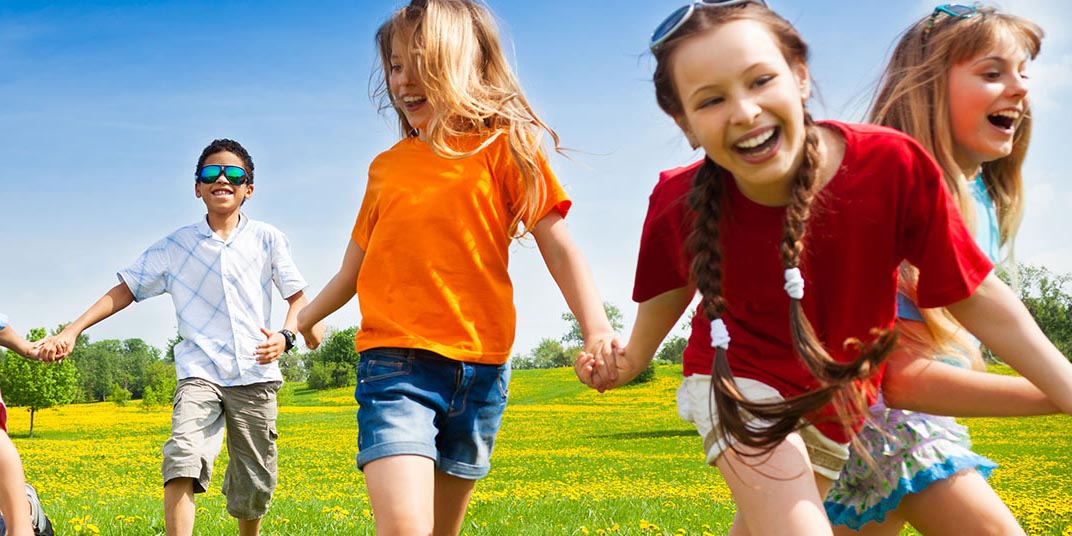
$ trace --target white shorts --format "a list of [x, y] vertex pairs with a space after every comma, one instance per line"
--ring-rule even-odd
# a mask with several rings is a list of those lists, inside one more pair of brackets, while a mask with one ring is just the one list
[[[711, 396], [711, 375], [693, 374], [684, 378], [677, 392], [678, 413], [681, 418], [694, 424], [703, 440], [707, 464], [714, 466], [721, 455], [731, 447], [732, 437], [724, 437], [718, 431], [715, 425], [716, 413]], [[808, 424], [797, 431], [804, 441], [814, 472], [832, 480], [836, 480], [849, 457], [849, 445], [837, 442], [823, 435], [814, 425]], [[778, 401], [784, 399], [775, 388], [758, 381], [744, 378], [735, 378], [736, 384], [743, 395], [753, 402]], [[762, 427], [762, 420], [752, 419], [753, 426]]]

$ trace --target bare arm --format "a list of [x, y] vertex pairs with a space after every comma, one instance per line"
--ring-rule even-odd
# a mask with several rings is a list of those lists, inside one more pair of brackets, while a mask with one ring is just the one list
[[935, 360], [928, 355], [898, 349], [888, 360], [882, 388], [885, 401], [891, 407], [933, 414], [960, 417], [996, 417], [1041, 415], [1059, 413], [1059, 409], [1033, 384], [1025, 378], [1005, 376], [962, 368]]
[[599, 371], [592, 366], [590, 358], [580, 357], [575, 365], [575, 371], [582, 382], [601, 391], [621, 386], [628, 383], [649, 366], [659, 346], [687, 308], [695, 294], [695, 289], [688, 287], [681, 287], [664, 293], [638, 304], [636, 320], [624, 353], [616, 359], [618, 374], [617, 378], [612, 380], [600, 375]]
[[1061, 412], [1072, 414], [1072, 365], [1051, 343], [1032, 318], [1026, 308], [1009, 288], [991, 272], [969, 298], [947, 306], [954, 317], [990, 349], [1042, 391]]
[[43, 360], [50, 360], [63, 358], [73, 350], [78, 336], [86, 329], [122, 310], [134, 302], [134, 296], [126, 283], [120, 282], [94, 303], [81, 315], [67, 326], [58, 334], [38, 344]]
[[567, 305], [578, 321], [585, 344], [585, 352], [596, 355], [597, 363], [612, 376], [617, 376], [616, 368], [613, 362], [615, 349], [621, 346], [608, 319], [591, 272], [583, 256], [570, 236], [564, 220], [556, 210], [552, 212], [537, 222], [532, 231], [545, 263], [552, 277], [560, 289]]
[[13, 351], [29, 359], [37, 359], [37, 353], [33, 350], [33, 345], [16, 332], [9, 324], [0, 330], [0, 345]]
[[301, 333], [308, 343], [311, 337], [315, 337], [313, 330], [324, 318], [340, 308], [356, 295], [356, 283], [365, 254], [364, 250], [356, 243], [351, 240], [348, 244], [340, 268], [336, 274], [313, 300], [295, 312], [296, 327]]

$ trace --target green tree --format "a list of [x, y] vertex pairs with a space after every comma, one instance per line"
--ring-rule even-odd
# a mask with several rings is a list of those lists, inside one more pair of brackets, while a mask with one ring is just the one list
[[74, 363], [80, 373], [81, 383], [80, 387], [85, 396], [87, 401], [105, 401], [112, 391], [113, 385], [120, 383], [119, 361], [122, 350], [122, 343], [117, 340], [105, 340], [86, 344], [81, 346], [76, 344], [76, 348], [67, 359]]
[[169, 362], [174, 363], [175, 359], [175, 353], [174, 355], [175, 347], [184, 340], [177, 332], [174, 337], [168, 340], [167, 347], [165, 352], [164, 359]]
[[356, 381], [356, 367], [359, 360], [359, 356], [355, 349], [354, 339], [359, 327], [355, 326], [344, 330], [336, 331], [326, 335], [320, 347], [316, 350], [305, 354], [304, 367], [307, 375], [306, 379], [308, 387], [312, 389], [326, 389], [354, 385]]
[[565, 349], [560, 341], [550, 338], [543, 338], [532, 351], [530, 360], [534, 368], [540, 369], [572, 366], [574, 361], [569, 352]]
[[[66, 360], [56, 363], [43, 363], [25, 359], [11, 352], [5, 352], [0, 358], [0, 388], [8, 405], [27, 407], [30, 412], [30, 427], [29, 436], [33, 438], [35, 413], [39, 410], [70, 403], [78, 393], [78, 371], [73, 362]], [[46, 331], [42, 328], [32, 329], [27, 339], [31, 341], [43, 339]]]
[[[569, 323], [569, 330], [560, 340], [565, 346], [570, 348], [583, 346], [583, 337], [579, 323], [574, 315], [570, 311], [562, 314], [561, 318]], [[619, 333], [623, 327], [623, 318], [620, 309], [616, 306], [609, 302], [604, 302], [603, 305], [605, 312], [613, 330]]]
[[683, 360], [683, 354], [688, 342], [686, 338], [678, 335], [672, 335], [662, 344], [655, 357], [658, 361], [674, 364], [681, 364]]
[[148, 407], [163, 406], [171, 404], [177, 384], [176, 372], [173, 364], [163, 360], [158, 360], [149, 364], [145, 373], [145, 388], [142, 396], [143, 406]]
[[1072, 274], [1056, 274], [1043, 267], [1027, 265], [1018, 265], [1018, 288], [1019, 296], [1030, 313], [1042, 330], [1056, 347], [1067, 357], [1072, 359], [1072, 297], [1069, 293], [1072, 289]]
[[131, 398], [131, 392], [117, 383], [113, 387], [111, 394], [108, 396], [108, 400], [115, 403], [119, 406], [125, 406]]

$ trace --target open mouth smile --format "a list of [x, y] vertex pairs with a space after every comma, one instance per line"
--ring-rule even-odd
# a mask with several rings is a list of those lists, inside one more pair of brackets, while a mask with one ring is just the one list
[[743, 139], [733, 144], [733, 150], [748, 162], [758, 162], [770, 157], [775, 153], [780, 145], [781, 135], [781, 131], [780, 127], [768, 127], [756, 132], [750, 133]]

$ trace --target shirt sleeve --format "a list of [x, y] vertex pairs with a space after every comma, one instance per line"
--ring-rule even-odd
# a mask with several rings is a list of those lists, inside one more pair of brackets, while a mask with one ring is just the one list
[[161, 240], [149, 248], [131, 265], [117, 273], [119, 281], [126, 284], [137, 302], [162, 294], [167, 291], [169, 282], [169, 256], [167, 250], [168, 242], [173, 239], [169, 237]]
[[293, 260], [288, 239], [281, 231], [275, 230], [272, 235], [271, 242], [272, 254], [272, 278], [274, 284], [284, 298], [288, 299], [296, 293], [305, 289], [308, 285], [302, 276]]
[[[511, 205], [525, 193], [524, 181], [518, 164], [510, 151], [508, 136], [504, 133], [489, 146], [494, 159], [494, 172], [497, 178], [503, 181], [511, 201]], [[545, 153], [541, 151], [537, 156], [536, 163], [540, 173], [544, 192], [544, 201], [537, 212], [535, 220], [538, 221], [546, 216], [553, 210], [557, 210], [564, 219], [570, 210], [572, 203], [551, 167]], [[535, 222], [521, 221], [526, 227], [530, 227]]]
[[2, 313], [0, 313], [0, 330], [1, 330], [5, 329], [8, 325], [9, 324], [8, 317]]
[[362, 202], [351, 233], [351, 239], [363, 249], [367, 251], [373, 229], [378, 218], [378, 202], [379, 198], [377, 186], [374, 182], [377, 180], [376, 175], [372, 173], [372, 167], [378, 163], [374, 160], [370, 167], [370, 171], [364, 195], [363, 194]]
[[979, 248], [963, 222], [953, 198], [947, 191], [940, 168], [914, 141], [910, 141], [910, 178], [902, 200], [904, 229], [901, 245], [904, 258], [917, 267], [920, 273], [917, 291], [917, 304], [921, 307], [941, 307], [969, 297], [993, 268], [992, 263]]
[[691, 212], [687, 202], [688, 188], [681, 189], [670, 181], [685, 180], [681, 178], [668, 178], [660, 181], [649, 198], [649, 206], [642, 231], [633, 291], [633, 300], [640, 303], [665, 292], [686, 286], [690, 277], [690, 255], [687, 250], [687, 238], [691, 232], [692, 223]]

